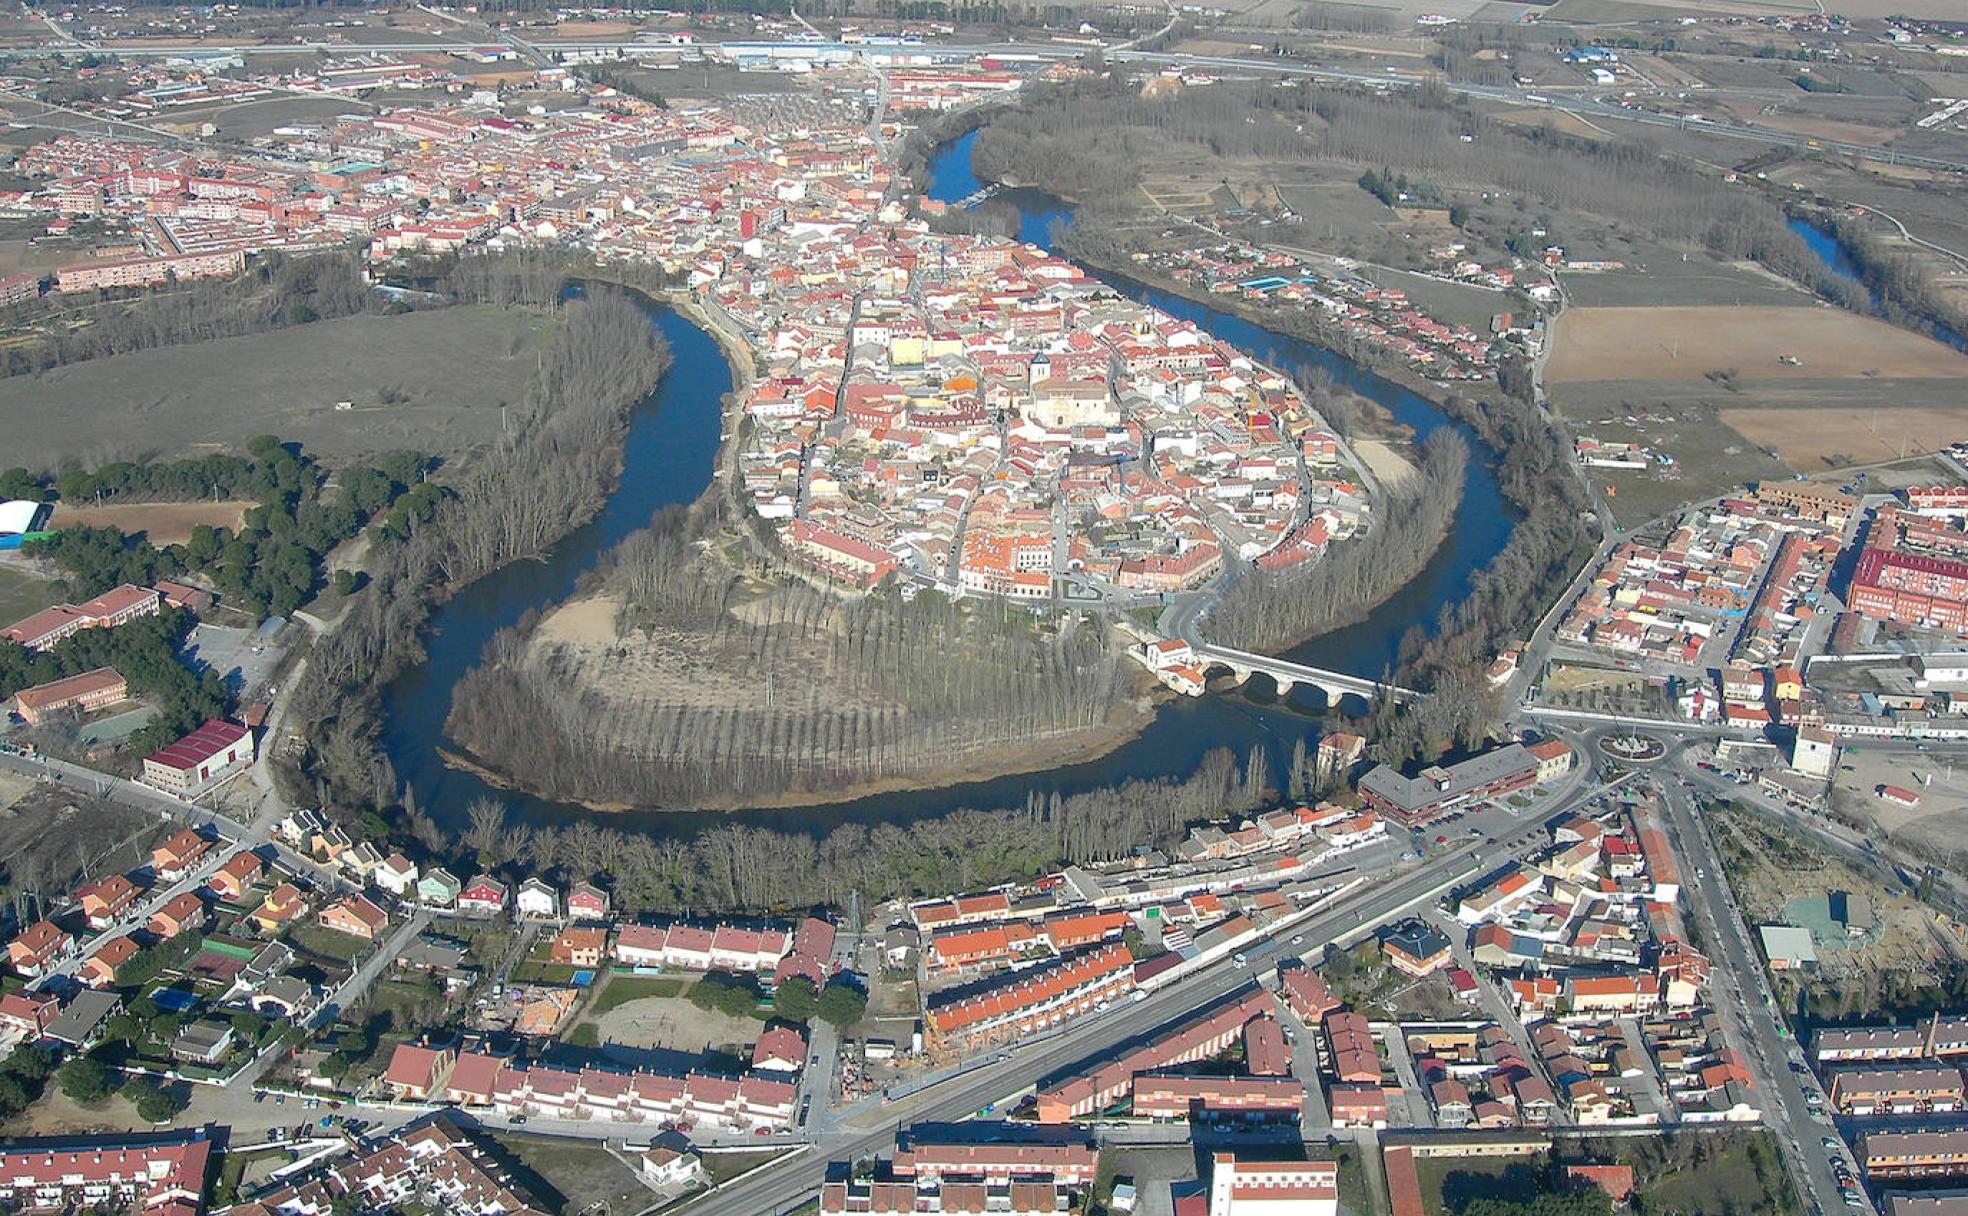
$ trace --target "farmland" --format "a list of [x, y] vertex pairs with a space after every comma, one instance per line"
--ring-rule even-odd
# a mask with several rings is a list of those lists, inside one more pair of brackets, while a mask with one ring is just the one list
[[[1894, 378], [1968, 378], [1968, 355], [1885, 323], [1830, 308], [1782, 308], [1648, 307], [1615, 309], [1585, 308], [1568, 312], [1558, 321], [1547, 379], [1554, 384], [1600, 380], [1698, 379], [1715, 370], [1735, 369], [1744, 380], [1890, 376]], [[1780, 362], [1785, 355], [1798, 359], [1795, 365]]]
[[501, 429], [502, 405], [520, 400], [546, 329], [535, 315], [489, 308], [457, 307], [396, 317], [354, 316], [247, 336], [118, 355], [0, 381], [0, 417], [8, 418], [15, 448], [50, 468], [69, 460], [92, 466], [116, 460], [191, 455], [235, 447], [245, 435], [270, 432], [298, 442], [330, 464], [341, 464], [391, 448], [415, 447], [454, 457], [492, 440]]

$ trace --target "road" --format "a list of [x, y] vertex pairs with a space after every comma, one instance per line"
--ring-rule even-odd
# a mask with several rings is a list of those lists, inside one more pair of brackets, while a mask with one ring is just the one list
[[1667, 768], [1670, 779], [1659, 782], [1667, 810], [1670, 836], [1684, 867], [1682, 890], [1688, 894], [1688, 916], [1700, 920], [1706, 951], [1716, 965], [1708, 987], [1709, 999], [1732, 1033], [1747, 1040], [1757, 1099], [1783, 1150], [1791, 1172], [1812, 1205], [1827, 1211], [1844, 1204], [1832, 1166], [1833, 1152], [1822, 1145], [1820, 1127], [1811, 1114], [1799, 1076], [1791, 1067], [1793, 1042], [1786, 1034], [1773, 998], [1706, 821], [1697, 812], [1694, 801]]

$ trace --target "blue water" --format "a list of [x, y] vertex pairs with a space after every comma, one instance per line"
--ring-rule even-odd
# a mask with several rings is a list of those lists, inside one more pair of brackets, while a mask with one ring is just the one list
[[[1096, 761], [960, 785], [898, 792], [823, 806], [730, 812], [671, 809], [603, 814], [490, 786], [473, 773], [448, 768], [439, 756], [454, 683], [479, 659], [486, 641], [532, 609], [544, 610], [568, 598], [598, 555], [666, 506], [694, 500], [707, 485], [720, 439], [721, 399], [732, 383], [721, 352], [709, 336], [667, 308], [651, 305], [648, 313], [670, 342], [676, 361], [659, 390], [637, 408], [631, 419], [621, 484], [596, 520], [568, 535], [543, 561], [518, 563], [489, 575], [437, 610], [427, 642], [430, 661], [399, 679], [386, 693], [385, 751], [421, 806], [446, 825], [461, 825], [467, 804], [480, 794], [502, 800], [530, 823], [551, 823], [591, 816], [608, 825], [659, 835], [686, 835], [728, 821], [821, 832], [842, 822], [912, 821], [958, 809], [1019, 806], [1031, 792], [1070, 794], [1138, 778], [1188, 777], [1211, 749], [1266, 747], [1277, 780], [1297, 741], [1316, 738], [1322, 710], [1316, 690], [1299, 689], [1283, 702], [1243, 692], [1172, 700], [1137, 737]], [[1116, 289], [1192, 321], [1267, 363], [1283, 368], [1323, 366], [1337, 382], [1381, 404], [1422, 437], [1445, 425], [1462, 430], [1475, 453], [1455, 527], [1424, 572], [1367, 618], [1288, 652], [1297, 661], [1376, 677], [1393, 664], [1401, 637], [1414, 625], [1430, 626], [1442, 606], [1465, 595], [1472, 575], [1504, 547], [1514, 516], [1497, 488], [1488, 450], [1474, 435], [1417, 395], [1314, 344], [1270, 332], [1237, 318], [1125, 279], [1111, 278]], [[1019, 205], [1021, 239], [1051, 249], [1053, 226], [1070, 222], [1070, 208], [1034, 191], [1008, 191], [998, 195]], [[953, 202], [977, 190], [967, 138], [947, 147], [934, 161], [929, 196]]]
[[[1786, 225], [1803, 240], [1822, 264], [1840, 278], [1853, 283], [1863, 285], [1860, 269], [1832, 233], [1802, 218], [1789, 218]], [[1938, 321], [1929, 321], [1919, 327], [1932, 338], [1968, 353], [1968, 336]], [[1867, 288], [1869, 300], [1876, 310], [1884, 303], [1878, 292]]]

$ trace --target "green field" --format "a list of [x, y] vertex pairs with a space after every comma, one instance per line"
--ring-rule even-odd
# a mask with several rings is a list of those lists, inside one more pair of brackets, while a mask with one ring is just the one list
[[0, 620], [9, 623], [23, 618], [59, 602], [60, 597], [55, 593], [52, 582], [0, 564]]
[[1532, 1158], [1417, 1158], [1415, 1164], [1425, 1211], [1450, 1216], [1478, 1199], [1493, 1199], [1519, 1203], [1531, 1201], [1543, 1190], [1541, 1178], [1547, 1159], [1541, 1154]]
[[682, 979], [656, 976], [609, 975], [585, 1011], [588, 1017], [598, 1017], [629, 1002], [645, 998], [665, 998], [678, 996], [684, 991], [685, 983]]
[[628, 1167], [597, 1143], [543, 1136], [507, 1133], [492, 1138], [521, 1168], [519, 1179], [552, 1211], [554, 1195], [539, 1193], [543, 1188], [557, 1193], [566, 1202], [559, 1210], [569, 1213], [588, 1212], [601, 1203], [612, 1213], [636, 1213], [649, 1206], [655, 1196]]

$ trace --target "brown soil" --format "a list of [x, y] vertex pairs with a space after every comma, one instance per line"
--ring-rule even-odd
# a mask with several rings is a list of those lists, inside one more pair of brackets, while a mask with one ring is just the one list
[[[1552, 383], [1641, 379], [1699, 379], [1714, 370], [1735, 369], [1744, 380], [1845, 378], [1870, 374], [1895, 378], [1968, 378], [1968, 355], [1905, 330], [1826, 306], [1813, 308], [1763, 307], [1678, 307], [1584, 308], [1567, 311], [1558, 319], [1546, 380]], [[1796, 366], [1779, 361], [1785, 354], [1798, 358]]]
[[51, 522], [54, 527], [79, 526], [114, 527], [130, 535], [142, 534], [154, 545], [182, 544], [188, 541], [195, 526], [201, 524], [238, 529], [245, 509], [258, 504], [243, 500], [210, 502], [156, 503], [76, 507], [58, 505]]

